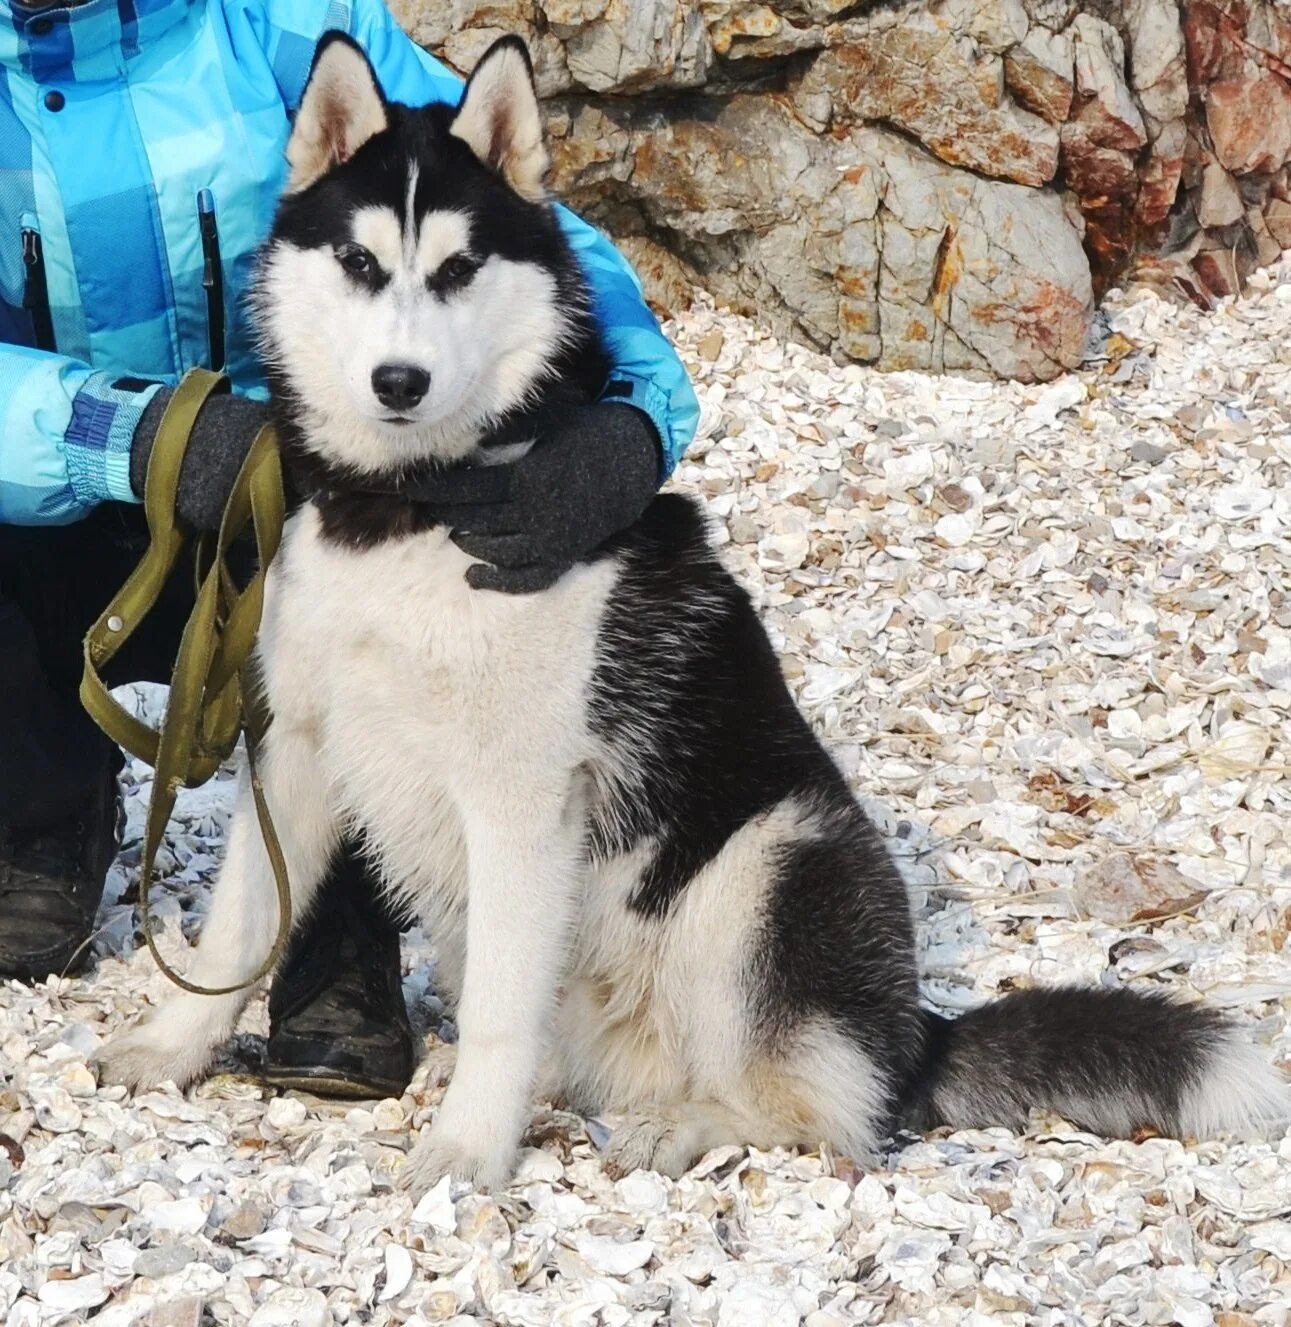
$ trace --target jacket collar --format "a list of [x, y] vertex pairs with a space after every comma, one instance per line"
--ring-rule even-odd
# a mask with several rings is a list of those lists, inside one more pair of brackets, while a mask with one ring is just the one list
[[205, 4], [207, 0], [90, 0], [80, 5], [34, 7], [15, 0], [0, 0], [0, 62], [10, 74], [31, 78], [38, 83], [87, 82], [117, 78], [142, 47], [184, 20], [190, 9]]

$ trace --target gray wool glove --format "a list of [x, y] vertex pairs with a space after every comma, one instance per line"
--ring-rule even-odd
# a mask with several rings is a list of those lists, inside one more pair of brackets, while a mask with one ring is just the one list
[[534, 593], [553, 584], [570, 566], [637, 520], [655, 495], [661, 479], [661, 447], [655, 427], [644, 413], [625, 403], [601, 402], [554, 409], [540, 430], [540, 439], [522, 459], [494, 467], [453, 467], [410, 486], [409, 496], [427, 504], [440, 521], [452, 527], [452, 541], [481, 563], [469, 567], [466, 578], [472, 587], [514, 594]]
[[[243, 461], [261, 427], [269, 421], [269, 405], [227, 393], [211, 395], [198, 414], [180, 472], [177, 505], [180, 518], [193, 529], [203, 531], [218, 531], [221, 516]], [[147, 469], [158, 427], [171, 396], [171, 390], [163, 387], [150, 401], [136, 427], [131, 446], [130, 479], [136, 496], [143, 497]]]

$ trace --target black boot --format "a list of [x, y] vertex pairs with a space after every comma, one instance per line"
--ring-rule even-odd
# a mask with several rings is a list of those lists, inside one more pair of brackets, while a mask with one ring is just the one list
[[69, 815], [37, 831], [0, 827], [0, 977], [37, 981], [53, 974], [75, 974], [83, 969], [89, 957], [89, 942], [108, 870], [116, 854], [121, 833], [122, 807], [116, 775], [117, 759], [111, 759], [92, 790]]
[[267, 1045], [264, 1078], [275, 1086], [341, 1097], [398, 1097], [407, 1086], [413, 1071], [413, 1039], [402, 991], [399, 928], [375, 886], [368, 869], [354, 851], [345, 848], [336, 859], [310, 917], [303, 919], [274, 980], [269, 995], [270, 1035]]

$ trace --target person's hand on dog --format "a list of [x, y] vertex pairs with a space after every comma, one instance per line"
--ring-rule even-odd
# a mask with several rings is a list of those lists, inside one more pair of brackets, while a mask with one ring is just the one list
[[520, 459], [502, 465], [445, 471], [418, 485], [418, 498], [429, 503], [452, 529], [452, 539], [465, 553], [482, 560], [466, 571], [471, 587], [515, 594], [533, 593], [551, 586], [571, 565], [639, 518], [659, 488], [661, 452], [657, 435], [647, 416], [628, 405], [604, 402], [570, 407], [554, 416], [538, 442]]
[[[271, 419], [269, 405], [221, 391], [210, 396], [197, 415], [180, 472], [176, 500], [178, 515], [190, 528], [199, 531], [216, 531], [242, 464], [261, 428]], [[130, 480], [137, 497], [143, 499], [148, 466], [156, 434], [172, 394], [171, 389], [161, 388], [148, 403], [131, 439]]]

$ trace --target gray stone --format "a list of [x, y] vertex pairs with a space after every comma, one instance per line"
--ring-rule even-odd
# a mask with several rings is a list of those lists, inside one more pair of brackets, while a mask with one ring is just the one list
[[1007, 52], [1004, 58], [1005, 77], [1010, 90], [1021, 105], [1053, 124], [1060, 124], [1067, 119], [1074, 93], [1074, 49], [1071, 37], [1065, 32], [1054, 33], [1038, 25], [1029, 31], [1024, 39]]
[[805, 116], [834, 125], [881, 121], [912, 133], [943, 161], [994, 177], [1040, 186], [1053, 178], [1058, 163], [1058, 134], [1054, 126], [1004, 96], [1004, 60], [974, 35], [969, 14], [961, 16], [962, 28], [949, 27], [947, 13], [919, 10], [908, 13], [885, 9], [876, 18], [849, 23], [840, 43], [821, 53], [790, 92]]
[[186, 1296], [154, 1306], [142, 1321], [143, 1327], [201, 1327], [205, 1302], [200, 1297]]
[[265, 1229], [267, 1222], [267, 1213], [253, 1203], [241, 1203], [219, 1222], [219, 1232], [229, 1239], [240, 1240], [251, 1238], [259, 1234]]
[[1133, 460], [1151, 465], [1156, 465], [1166, 459], [1169, 453], [1166, 449], [1137, 437], [1132, 444], [1130, 453]]
[[1090, 14], [1078, 14], [1072, 25], [1075, 48], [1075, 72], [1077, 89], [1087, 101], [1080, 115], [1089, 126], [1098, 145], [1125, 150], [1135, 150], [1147, 143], [1147, 134], [1142, 115], [1125, 81], [1126, 60], [1122, 38], [1110, 24]]
[[848, 6], [837, 4], [829, 14], [815, 6], [788, 3], [766, 4], [751, 0], [711, 0], [702, 6], [714, 55], [732, 61], [774, 58], [823, 47], [829, 39], [828, 30], [820, 20], [827, 20]]
[[1222, 227], [1230, 225], [1244, 217], [1245, 209], [1240, 192], [1232, 176], [1216, 161], [1211, 161], [1204, 169], [1197, 211], [1198, 219], [1204, 227]]
[[701, 11], [684, 0], [656, 0], [648, 5], [635, 0], [548, 0], [542, 7], [554, 35], [565, 43], [568, 68], [575, 84], [596, 92], [665, 85], [676, 87], [697, 86], [705, 81], [711, 56], [711, 45]]
[[155, 1247], [147, 1249], [140, 1253], [134, 1264], [135, 1275], [156, 1278], [164, 1277], [179, 1271], [195, 1260], [195, 1254], [191, 1249], [179, 1242], [166, 1242]]
[[[653, 113], [617, 112], [611, 129], [602, 113], [584, 109], [564, 119], [565, 137], [553, 143], [558, 191], [579, 207], [612, 197], [616, 216], [633, 209], [647, 232], [672, 234], [676, 249], [720, 299], [737, 307], [757, 310], [778, 328], [843, 356], [891, 367], [997, 372], [1034, 380], [1077, 363], [1091, 300], [1089, 267], [1057, 194], [978, 178], [929, 158], [896, 133], [861, 125], [819, 139], [784, 107], [764, 97], [740, 95], [713, 104], [704, 119], [665, 121]], [[603, 150], [612, 133], [621, 144], [611, 157]]]
[[819, 500], [827, 501], [833, 498], [838, 492], [841, 485], [841, 475], [836, 471], [821, 471], [812, 482], [808, 490], [810, 496]]
[[1130, 33], [1128, 65], [1133, 89], [1145, 115], [1159, 122], [1179, 119], [1186, 114], [1189, 96], [1184, 35], [1176, 0], [1126, 0], [1125, 17]]

